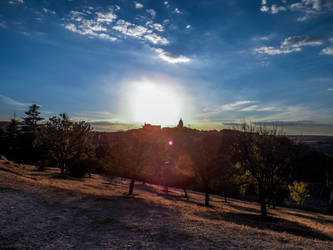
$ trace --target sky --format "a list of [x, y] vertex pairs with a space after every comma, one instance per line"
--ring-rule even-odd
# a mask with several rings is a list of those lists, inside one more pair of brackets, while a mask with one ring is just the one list
[[176, 124], [180, 117], [186, 126], [202, 129], [222, 129], [247, 121], [263, 124], [277, 124], [285, 128], [288, 134], [302, 134], [333, 135], [333, 0], [183, 0], [179, 1], [145, 0], [131, 1], [121, 0], [0, 0], [0, 120], [9, 120], [15, 112], [18, 117], [23, 116], [29, 105], [36, 103], [41, 106], [42, 116], [49, 117], [66, 111], [73, 120], [88, 120], [98, 130], [115, 131], [140, 126], [145, 122], [167, 126]]

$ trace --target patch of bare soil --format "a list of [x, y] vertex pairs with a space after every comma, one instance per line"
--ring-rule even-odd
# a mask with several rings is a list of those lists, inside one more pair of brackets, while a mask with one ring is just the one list
[[77, 179], [68, 177], [64, 179], [58, 177], [58, 169], [48, 169], [44, 172], [37, 172], [33, 166], [16, 164], [0, 159], [0, 249], [189, 249], [231, 249], [246, 248], [255, 249], [259, 248], [270, 249], [333, 249], [333, 217], [322, 214], [283, 208], [270, 210], [271, 220], [262, 222], [259, 218], [259, 208], [258, 204], [235, 200], [225, 203], [220, 197], [214, 196], [212, 200], [212, 207], [208, 208], [202, 206], [204, 199], [202, 194], [195, 192], [189, 192], [189, 200], [185, 199], [181, 190], [170, 189], [169, 195], [165, 195], [162, 186], [136, 184], [133, 196], [127, 197], [128, 180], [110, 179], [96, 174], [89, 178]]

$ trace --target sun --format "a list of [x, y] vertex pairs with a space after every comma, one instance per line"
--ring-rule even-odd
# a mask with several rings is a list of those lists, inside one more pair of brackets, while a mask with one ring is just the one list
[[133, 83], [129, 89], [129, 105], [131, 116], [132, 121], [140, 123], [145, 123], [158, 124], [163, 126], [176, 124], [181, 116], [182, 114], [182, 103], [181, 92], [176, 90], [176, 88], [166, 84], [162, 84], [150, 82], [144, 81], [146, 82], [137, 82]]

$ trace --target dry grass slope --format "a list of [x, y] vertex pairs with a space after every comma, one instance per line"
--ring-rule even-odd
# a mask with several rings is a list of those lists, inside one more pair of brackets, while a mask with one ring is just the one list
[[184, 199], [181, 190], [172, 189], [167, 197], [160, 186], [139, 184], [135, 186], [135, 196], [126, 197], [128, 183], [119, 179], [112, 180], [99, 175], [94, 175], [90, 178], [79, 179], [69, 178], [64, 179], [58, 178], [58, 169], [49, 169], [44, 172], [37, 172], [34, 166], [14, 164], [5, 160], [0, 160], [0, 249], [18, 249], [22, 248], [43, 249], [170, 249], [233, 249], [238, 248], [263, 249], [333, 249], [333, 216], [282, 208], [270, 211], [272, 217], [271, 221], [263, 222], [259, 221], [259, 209], [258, 204], [234, 200], [226, 204], [218, 197], [213, 197], [212, 207], [208, 208], [201, 205], [204, 199], [201, 193], [189, 192], [190, 200]]

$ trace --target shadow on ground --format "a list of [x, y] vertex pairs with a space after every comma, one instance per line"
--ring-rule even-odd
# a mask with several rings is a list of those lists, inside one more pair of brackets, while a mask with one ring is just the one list
[[261, 211], [258, 209], [249, 207], [241, 206], [238, 205], [234, 203], [225, 203], [225, 205], [236, 209], [238, 210], [242, 210], [246, 212], [260, 213], [259, 212]]
[[310, 216], [308, 215], [302, 214], [295, 212], [296, 213], [290, 212], [284, 212], [290, 215], [295, 216], [306, 219], [315, 220], [319, 222], [320, 223], [326, 224], [329, 223], [333, 225], [333, 220], [328, 220], [330, 219], [323, 218], [323, 216], [317, 215]]
[[264, 230], [270, 230], [278, 232], [284, 232], [298, 236], [305, 237], [311, 239], [315, 239], [327, 241], [333, 241], [333, 238], [320, 232], [299, 223], [279, 218], [274, 217], [270, 217], [266, 220], [262, 222], [260, 215], [256, 214], [235, 213], [229, 212], [223, 212], [223, 213], [216, 211], [207, 211], [203, 212], [198, 212], [194, 215], [201, 217], [209, 219], [217, 220], [222, 220], [234, 223]]

